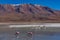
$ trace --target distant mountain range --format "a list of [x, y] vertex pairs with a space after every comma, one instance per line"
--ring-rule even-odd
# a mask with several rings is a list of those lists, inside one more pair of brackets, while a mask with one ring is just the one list
[[60, 22], [60, 10], [55, 10], [48, 7], [35, 4], [36, 5], [30, 4], [26, 4], [14, 5], [4, 4], [0, 4], [0, 22], [34, 22], [32, 21], [37, 22]]

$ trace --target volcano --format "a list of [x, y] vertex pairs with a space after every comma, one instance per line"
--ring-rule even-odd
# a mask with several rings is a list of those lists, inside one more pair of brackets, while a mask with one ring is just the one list
[[0, 22], [60, 22], [60, 10], [55, 10], [46, 6], [43, 6], [35, 4], [22, 4], [18, 5], [4, 4], [0, 4]]

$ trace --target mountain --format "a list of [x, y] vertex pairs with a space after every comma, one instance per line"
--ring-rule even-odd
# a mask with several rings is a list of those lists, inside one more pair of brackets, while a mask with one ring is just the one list
[[0, 4], [0, 22], [34, 22], [32, 21], [37, 22], [60, 22], [60, 10], [55, 10], [51, 8], [48, 7], [35, 4], [22, 4], [18, 5], [4, 4]]

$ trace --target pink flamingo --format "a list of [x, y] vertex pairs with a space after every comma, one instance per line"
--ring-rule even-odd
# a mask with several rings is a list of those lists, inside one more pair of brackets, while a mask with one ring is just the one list
[[34, 34], [32, 32], [28, 32], [29, 36], [30, 35]]
[[20, 32], [16, 32], [15, 35], [18, 39], [19, 33], [20, 35]]

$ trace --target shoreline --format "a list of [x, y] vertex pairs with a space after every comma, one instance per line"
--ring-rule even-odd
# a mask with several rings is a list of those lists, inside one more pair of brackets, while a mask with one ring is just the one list
[[[11, 30], [12, 31], [12, 30], [22, 30], [23, 31], [24, 30], [24, 31], [30, 31], [31, 30], [31, 31], [34, 31], [35, 30], [38, 31], [39, 30], [39, 31], [44, 31], [44, 32], [60, 32], [60, 23], [30, 23], [28, 24], [28, 23], [23, 23], [23, 24], [22, 23], [0, 23], [0, 29], [1, 31], [5, 31], [6, 30], [6, 31], [10, 31]], [[45, 26], [46, 28], [45, 30], [43, 26]], [[9, 26], [16, 25], [12, 27]], [[42, 26], [42, 29], [39, 26]], [[25, 26], [22, 26], [25, 25]], [[34, 25], [34, 26], [33, 25]], [[43, 25], [43, 26], [42, 25]], [[52, 25], [52, 26], [51, 26]], [[58, 25], [59, 25], [59, 26]], [[40, 29], [39, 28], [40, 28]]]
[[60, 32], [60, 27], [48, 27], [45, 29], [41, 28], [43, 29], [37, 29], [30, 27], [22, 27], [20, 28], [17, 27], [13, 28], [0, 28], [0, 32], [6, 32], [6, 31], [10, 32], [14, 31], [12, 32], [16, 31], [20, 31], [25, 32], [30, 31], [39, 33], [40, 32]]

